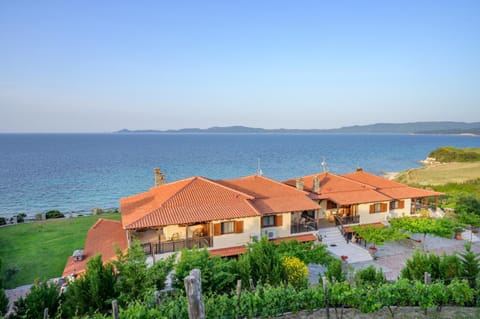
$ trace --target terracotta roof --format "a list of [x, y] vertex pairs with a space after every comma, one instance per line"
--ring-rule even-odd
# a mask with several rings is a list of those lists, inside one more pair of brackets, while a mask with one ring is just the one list
[[[385, 227], [385, 225], [384, 224], [380, 222], [375, 222], [377, 223], [364, 224], [360, 225], [362, 226], [360, 227], [371, 226], [379, 228]], [[348, 233], [350, 233], [354, 232], [351, 226], [343, 226], [343, 230]]]
[[214, 249], [210, 250], [210, 254], [212, 257], [217, 255], [221, 257], [235, 256], [238, 255], [242, 254], [246, 252], [246, 247], [244, 246], [234, 246], [236, 247], [231, 247], [218, 249]]
[[[303, 177], [304, 183], [304, 189], [310, 192], [309, 197], [316, 200], [329, 199], [340, 205], [349, 205], [359, 203], [368, 203], [390, 201], [394, 199], [399, 199], [425, 197], [442, 195], [442, 193], [415, 188], [362, 171], [357, 171], [353, 173], [342, 175], [337, 175], [330, 173], [321, 173]], [[314, 176], [318, 176], [320, 185], [319, 190], [314, 192], [313, 182]], [[284, 182], [285, 184], [296, 187], [296, 179], [292, 179]]]
[[405, 187], [406, 185], [397, 182], [363, 171], [356, 171], [351, 173], [342, 175], [342, 176], [355, 181], [365, 184], [369, 185], [376, 188], [390, 188]]
[[251, 195], [242, 192], [225, 186], [217, 182], [201, 177], [192, 177], [184, 180], [155, 187], [148, 192], [120, 199], [120, 206], [122, 217], [122, 221], [124, 229], [130, 229], [177, 224], [184, 224], [223, 219], [229, 219], [255, 216], [259, 214], [248, 200], [253, 199]]
[[308, 198], [308, 192], [298, 190], [266, 177], [258, 175], [251, 175], [241, 178], [218, 181], [220, 183], [226, 186], [244, 193], [251, 195], [254, 199], [250, 200], [252, 204], [261, 214], [268, 213], [298, 211], [318, 209], [319, 205]]
[[388, 196], [393, 199], [400, 199], [413, 198], [435, 196], [443, 195], [443, 193], [418, 188], [410, 187], [404, 184], [397, 182], [378, 176], [368, 173], [364, 171], [357, 171], [352, 173], [343, 175], [345, 177], [375, 187], [377, 191]]
[[286, 237], [282, 237], [274, 239], [272, 241], [277, 243], [286, 241], [286, 242], [290, 241], [295, 240], [299, 242], [306, 242], [313, 241], [317, 240], [317, 236], [311, 233], [310, 233], [308, 234], [303, 234]]
[[[353, 191], [359, 191], [367, 189], [373, 189], [373, 187], [357, 182], [329, 172], [323, 173], [315, 174], [302, 177], [304, 182], [304, 190], [322, 195], [322, 194], [334, 192]], [[319, 179], [319, 191], [314, 192], [313, 180], [316, 175]], [[284, 181], [284, 183], [291, 186], [296, 187], [296, 179], [289, 179], [291, 180]]]
[[397, 199], [417, 198], [422, 197], [439, 196], [444, 194], [439, 192], [433, 191], [405, 186], [403, 187], [391, 188], [383, 189], [379, 189], [378, 191], [392, 198]]
[[83, 252], [83, 259], [80, 261], [74, 261], [72, 256], [69, 257], [63, 272], [63, 278], [72, 274], [81, 274], [86, 270], [86, 266], [88, 259], [98, 254], [102, 254], [102, 260], [104, 263], [116, 259], [116, 252], [117, 248], [123, 251], [127, 249], [128, 245], [125, 231], [122, 227], [121, 222], [117, 221], [100, 218], [88, 231]]

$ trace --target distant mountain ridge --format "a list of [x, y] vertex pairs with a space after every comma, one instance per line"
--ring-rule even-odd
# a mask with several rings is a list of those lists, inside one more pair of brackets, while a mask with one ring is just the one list
[[114, 133], [256, 133], [296, 133], [301, 134], [340, 133], [379, 133], [414, 134], [471, 134], [480, 135], [480, 122], [470, 122], [472, 123], [463, 122], [441, 121], [443, 122], [420, 122], [398, 123], [379, 123], [367, 125], [359, 125], [349, 126], [333, 129], [272, 129], [256, 128], [243, 126], [211, 127], [206, 129], [194, 128], [186, 128], [174, 130], [136, 130], [122, 129]]

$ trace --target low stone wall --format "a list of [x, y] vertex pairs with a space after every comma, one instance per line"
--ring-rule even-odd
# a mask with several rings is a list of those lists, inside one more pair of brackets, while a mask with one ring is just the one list
[[[480, 318], [480, 308], [460, 307], [443, 307], [439, 313], [436, 309], [429, 309], [425, 317], [424, 311], [418, 307], [399, 307], [394, 310], [394, 318], [407, 319], [427, 318], [446, 319], [458, 318], [469, 319], [475, 319]], [[384, 308], [377, 312], [365, 314], [356, 309], [344, 309], [343, 318], [346, 319], [373, 319], [392, 318], [387, 308]], [[324, 308], [313, 312], [302, 311], [297, 313], [288, 313], [275, 318], [294, 319], [320, 319], [327, 318], [326, 311]], [[334, 309], [330, 309], [330, 318], [333, 319], [337, 318]], [[340, 309], [338, 309], [338, 318], [340, 318]]]

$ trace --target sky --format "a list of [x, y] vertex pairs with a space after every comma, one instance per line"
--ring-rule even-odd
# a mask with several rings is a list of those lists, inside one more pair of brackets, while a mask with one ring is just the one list
[[268, 128], [334, 128], [353, 125], [423, 121], [480, 121], [480, 0], [420, 1], [362, 1], [358, 0], [322, 1], [60, 1], [15, 1], [1, 0], [0, 5], [0, 132], [107, 132], [123, 129], [169, 129], [239, 125]]

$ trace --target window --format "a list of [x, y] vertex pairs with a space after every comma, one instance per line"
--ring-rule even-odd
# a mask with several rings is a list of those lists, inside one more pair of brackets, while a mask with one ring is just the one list
[[370, 207], [370, 214], [376, 213], [380, 213], [388, 211], [387, 210], [387, 203], [377, 203], [375, 204], [371, 204]]
[[235, 231], [235, 222], [231, 221], [229, 222], [222, 222], [221, 225], [221, 233], [224, 234], [234, 233]]
[[391, 210], [396, 209], [403, 209], [404, 207], [404, 201], [402, 200], [396, 200], [391, 202], [390, 203], [390, 208]]
[[238, 220], [236, 221], [231, 221], [216, 223], [212, 226], [214, 226], [214, 236], [219, 236], [225, 234], [239, 233], [243, 233], [243, 228], [244, 224], [243, 220]]
[[271, 215], [267, 216], [263, 216], [262, 219], [262, 227], [270, 227], [275, 226], [275, 217], [274, 215]]

